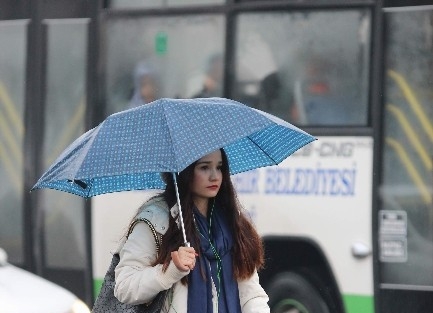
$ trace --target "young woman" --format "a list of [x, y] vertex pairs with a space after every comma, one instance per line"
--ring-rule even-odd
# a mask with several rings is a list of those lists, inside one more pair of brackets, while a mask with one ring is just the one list
[[222, 149], [207, 155], [196, 161], [179, 174], [177, 178], [186, 236], [192, 247], [184, 247], [182, 232], [178, 226], [179, 218], [173, 179], [171, 174], [162, 175], [167, 184], [166, 191], [144, 204], [137, 215], [151, 221], [155, 229], [162, 237], [161, 250], [157, 253], [154, 237], [149, 226], [143, 222], [137, 224], [120, 251], [120, 261], [115, 271], [116, 277], [115, 295], [121, 302], [133, 304], [146, 303], [152, 300], [158, 292], [171, 288], [170, 293], [165, 302], [163, 312], [190, 313], [269, 313], [268, 297], [259, 283], [257, 272], [264, 264], [263, 248], [260, 237], [239, 206], [230, 177], [227, 158]]

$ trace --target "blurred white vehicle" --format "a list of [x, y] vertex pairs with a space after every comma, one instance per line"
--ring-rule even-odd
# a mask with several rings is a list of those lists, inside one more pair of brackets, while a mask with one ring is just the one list
[[53, 283], [34, 274], [7, 263], [7, 256], [5, 251], [0, 248], [0, 313], [89, 313], [90, 311], [86, 304], [80, 300], [72, 293], [64, 288]]

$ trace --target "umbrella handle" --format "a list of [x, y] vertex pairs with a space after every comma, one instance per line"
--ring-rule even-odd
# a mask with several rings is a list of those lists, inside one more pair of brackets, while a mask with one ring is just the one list
[[173, 176], [175, 187], [177, 202], [179, 210], [179, 212], [180, 224], [183, 236], [184, 242], [184, 246], [186, 247], [190, 247], [190, 244], [186, 239], [185, 227], [184, 226], [183, 217], [180, 200], [177, 182], [176, 173], [172, 172]]

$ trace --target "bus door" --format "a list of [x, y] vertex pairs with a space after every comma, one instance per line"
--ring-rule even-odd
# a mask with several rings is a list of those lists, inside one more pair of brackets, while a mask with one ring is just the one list
[[84, 201], [79, 197], [52, 190], [40, 190], [28, 193], [37, 178], [74, 139], [85, 131], [87, 45], [90, 21], [83, 1], [55, 1], [56, 5], [47, 4], [47, 1], [0, 1], [0, 96], [0, 176], [2, 180], [0, 191], [0, 246], [7, 252], [10, 263], [20, 266], [67, 288], [89, 304], [94, 301], [91, 296], [88, 269], [87, 236]]
[[382, 181], [379, 192], [380, 202], [378, 213], [378, 239], [380, 312], [430, 312], [433, 305], [433, 180], [432, 162], [433, 150], [433, 92], [431, 86], [433, 78], [433, 7], [415, 7], [385, 10], [385, 45], [384, 120], [382, 170]]
[[[86, 88], [86, 67], [87, 51], [88, 19], [80, 18], [72, 19], [50, 19], [44, 20], [47, 53], [46, 60], [45, 117], [41, 151], [43, 171], [47, 169], [67, 146], [76, 138], [84, 132], [84, 125], [86, 106], [85, 92]], [[41, 214], [39, 222], [41, 249], [41, 275], [67, 288], [89, 304], [92, 302], [88, 271], [88, 255], [86, 249], [87, 241], [85, 203], [82, 198], [62, 192], [47, 189], [34, 191]]]

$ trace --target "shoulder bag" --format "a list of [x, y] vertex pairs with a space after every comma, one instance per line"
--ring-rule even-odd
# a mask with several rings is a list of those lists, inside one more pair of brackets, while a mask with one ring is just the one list
[[[161, 312], [163, 306], [169, 290], [164, 290], [158, 293], [156, 297], [149, 303], [137, 305], [133, 305], [122, 303], [114, 296], [115, 278], [115, 269], [120, 260], [119, 254], [117, 253], [113, 255], [112, 260], [103, 282], [101, 290], [93, 306], [92, 312], [97, 313], [117, 312], [128, 313], [157, 313]], [[161, 243], [161, 239], [158, 235], [153, 225], [149, 220], [142, 218], [138, 218], [133, 221], [129, 227], [127, 237], [130, 235], [135, 225], [140, 222], [145, 222], [150, 228], [153, 234], [155, 240], [157, 253], [159, 253]]]

